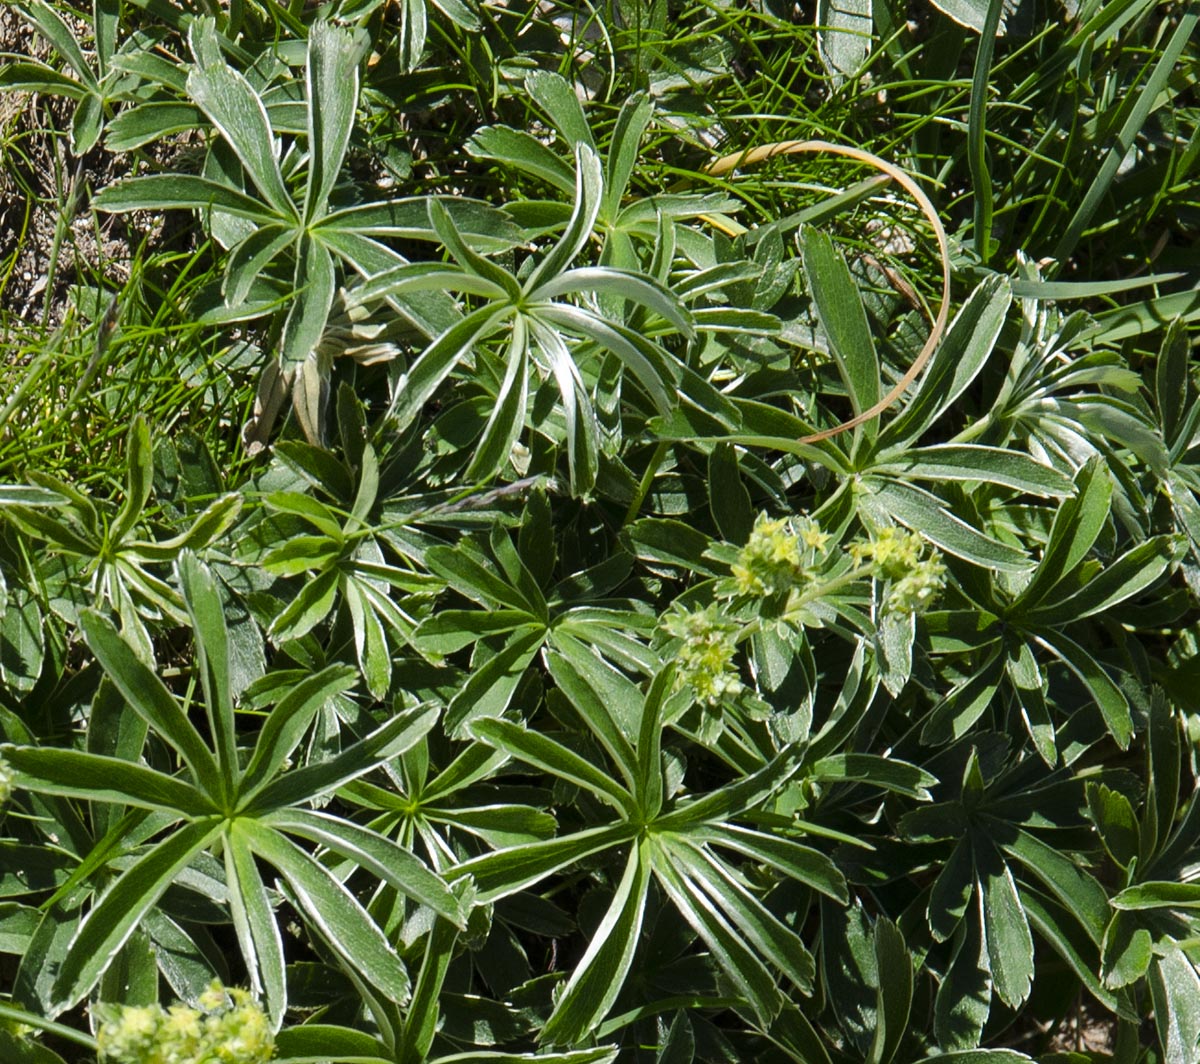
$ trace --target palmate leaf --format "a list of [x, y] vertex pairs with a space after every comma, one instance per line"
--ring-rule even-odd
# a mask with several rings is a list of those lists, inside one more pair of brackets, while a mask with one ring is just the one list
[[578, 497], [587, 493], [595, 484], [600, 444], [600, 429], [592, 399], [568, 347], [559, 332], [534, 319], [530, 325], [531, 337], [536, 350], [548, 364], [558, 388], [565, 422], [568, 459], [572, 493]]
[[685, 834], [663, 840], [670, 859], [678, 871], [708, 897], [719, 913], [735, 927], [744, 941], [753, 948], [757, 956], [766, 960], [804, 994], [811, 993], [815, 969], [814, 959], [800, 938], [750, 893], [730, 867], [705, 847], [694, 845]]
[[885, 917], [878, 917], [874, 930], [874, 948], [877, 972], [881, 974], [878, 983], [875, 1015], [877, 1023], [866, 1064], [889, 1064], [897, 1051], [909, 1025], [913, 992], [913, 963], [903, 935], [896, 925]]
[[349, 890], [322, 865], [277, 832], [254, 819], [242, 817], [238, 825], [251, 849], [280, 872], [291, 889], [309, 924], [317, 929], [351, 968], [359, 972], [390, 1000], [402, 1005], [407, 1000], [410, 987], [408, 975], [403, 963], [380, 929]]
[[663, 831], [685, 831], [713, 823], [727, 821], [756, 806], [785, 785], [799, 772], [803, 765], [803, 756], [796, 749], [785, 749], [760, 769], [706, 795], [680, 804], [656, 820], [656, 827]]
[[1114, 914], [1104, 935], [1101, 957], [1101, 969], [1104, 985], [1108, 988], [1117, 990], [1137, 982], [1146, 974], [1153, 958], [1153, 946], [1151, 934], [1146, 928], [1139, 926], [1137, 919], [1122, 911]]
[[1133, 736], [1133, 724], [1131, 710], [1128, 700], [1120, 688], [1091, 654], [1060, 631], [1034, 636], [1035, 641], [1055, 655], [1083, 683], [1099, 708], [1109, 732], [1122, 749], [1127, 748]]
[[1131, 801], [1125, 795], [1102, 784], [1088, 783], [1086, 787], [1088, 810], [1104, 848], [1116, 864], [1123, 869], [1128, 869], [1131, 863], [1138, 858], [1140, 850], [1140, 832]]
[[30, 0], [13, 5], [37, 30], [69, 64], [77, 76], [92, 93], [98, 93], [101, 89], [95, 73], [87, 61], [79, 44], [65, 20], [44, 0]]
[[547, 281], [528, 295], [532, 300], [550, 300], [571, 292], [585, 291], [634, 303], [656, 314], [686, 336], [693, 336], [695, 331], [692, 316], [676, 294], [645, 274], [603, 266], [571, 269]]
[[485, 126], [475, 131], [466, 144], [466, 150], [474, 156], [499, 160], [543, 180], [567, 195], [572, 195], [575, 189], [575, 176], [567, 163], [528, 132], [502, 126]]
[[601, 164], [593, 149], [582, 143], [575, 146], [575, 174], [573, 211], [561, 238], [540, 261], [524, 284], [524, 292], [533, 299], [541, 285], [559, 276], [578, 256], [593, 232], [603, 193], [603, 176]]
[[1053, 767], [1057, 761], [1056, 731], [1043, 688], [1043, 672], [1027, 642], [1022, 641], [1018, 646], [1009, 645], [1004, 667], [1028, 732], [1039, 754], [1048, 766]]
[[210, 20], [196, 20], [192, 25], [189, 37], [196, 64], [188, 75], [187, 86], [188, 93], [217, 129], [234, 152], [261, 195], [281, 217], [298, 222], [299, 217], [280, 171], [276, 145], [267, 113], [262, 101], [245, 77], [225, 64], [215, 40], [215, 28]]
[[1113, 492], [1112, 478], [1098, 456], [1081, 468], [1075, 479], [1075, 493], [1060, 506], [1056, 513], [1041, 562], [1018, 600], [1022, 607], [1028, 608], [1037, 604], [1086, 557], [1108, 518]]
[[403, 68], [407, 70], [415, 70], [420, 63], [426, 42], [428, 15], [425, 0], [399, 0], [401, 14], [400, 51]]
[[[546, 657], [547, 667], [557, 686], [567, 697], [618, 768], [627, 788], [632, 792], [644, 781], [637, 753], [613, 713], [613, 709], [574, 664], [582, 655], [589, 654], [572, 641], [566, 641], [560, 649], [547, 651]], [[642, 704], [641, 693], [632, 687], [630, 694], [640, 712]], [[655, 771], [660, 771], [655, 763]]]
[[783, 998], [774, 979], [755, 950], [748, 946], [742, 932], [730, 923], [706, 893], [687, 872], [677, 867], [666, 839], [660, 835], [655, 837], [653, 860], [656, 878], [682, 916], [704, 942], [742, 997], [762, 1022], [769, 1022], [783, 1008]]
[[473, 670], [466, 682], [450, 700], [444, 723], [450, 735], [459, 736], [475, 719], [499, 717], [505, 712], [526, 670], [534, 661], [546, 638], [546, 628], [542, 623], [534, 625], [524, 625], [514, 630], [506, 644], [480, 668]]
[[1022, 551], [985, 534], [951, 513], [945, 503], [929, 492], [906, 483], [886, 482], [879, 485], [874, 492], [864, 503], [881, 523], [897, 522], [916, 531], [947, 553], [979, 566], [999, 571], [1019, 572], [1032, 568], [1033, 563]]
[[521, 891], [554, 873], [591, 855], [626, 843], [636, 837], [636, 830], [628, 825], [618, 824], [587, 829], [567, 836], [510, 847], [462, 862], [446, 873], [452, 881], [470, 875], [476, 883], [478, 904], [485, 904]]
[[[290, 372], [311, 357], [326, 328], [336, 291], [337, 277], [332, 253], [319, 240], [306, 236], [300, 239], [292, 288], [293, 294], [291, 305], [284, 327], [280, 350], [281, 366]], [[306, 429], [311, 442], [320, 442], [320, 434]], [[324, 411], [323, 395], [318, 410]], [[321, 381], [325, 383], [326, 374], [321, 370]]]
[[649, 125], [654, 109], [650, 96], [643, 92], [635, 92], [625, 100], [615, 122], [605, 161], [605, 194], [600, 217], [611, 224], [617, 219], [639, 156], [641, 138]]
[[1026, 887], [1022, 893], [1024, 907], [1032, 929], [1058, 954], [1089, 994], [1108, 1010], [1124, 1020], [1137, 1023], [1145, 1018], [1132, 1011], [1127, 996], [1114, 993], [1103, 985], [1098, 977], [1100, 969], [1100, 951], [1080, 932], [1078, 923], [1071, 916], [1067, 909]]
[[623, 875], [608, 909], [592, 937], [589, 947], [575, 968], [552, 1014], [542, 1029], [540, 1040], [550, 1044], [570, 1044], [578, 1041], [606, 1015], [622, 989], [632, 963], [644, 912], [650, 876], [650, 844], [644, 839], [631, 849]]
[[[817, 317], [828, 340], [829, 347], [849, 394], [854, 415], [873, 407], [879, 399], [880, 373], [878, 359], [862, 300], [844, 259], [826, 234], [818, 230], [806, 229], [803, 233], [802, 259], [814, 301]], [[868, 437], [876, 434], [879, 422], [873, 420], [863, 427]]]
[[341, 558], [347, 549], [339, 526], [334, 535], [316, 534], [291, 536], [284, 542], [274, 547], [265, 554], [260, 563], [264, 571], [275, 576], [287, 577], [309, 572], [320, 572], [329, 568]]
[[884, 454], [881, 461], [872, 467], [874, 473], [889, 473], [905, 478], [934, 481], [986, 482], [1006, 486], [1020, 492], [1047, 497], [1066, 498], [1072, 494], [1073, 486], [1070, 479], [1055, 469], [1021, 452], [972, 444], [940, 444], [903, 451], [903, 457], [892, 460]]
[[158, 677], [138, 656], [134, 649], [105, 616], [93, 610], [84, 610], [79, 617], [89, 647], [132, 708], [178, 752], [190, 769], [195, 782], [211, 799], [219, 801], [223, 792], [223, 774], [214, 756], [175, 698]]
[[[510, 250], [527, 242], [525, 232], [512, 222], [506, 211], [483, 201], [462, 197], [432, 197], [420, 196], [357, 205], [333, 211], [317, 222], [313, 230], [325, 238], [332, 232], [350, 232], [368, 237], [434, 241], [440, 239], [431, 222], [428, 203], [434, 198], [445, 209], [459, 238], [480, 254], [493, 254]], [[416, 266], [437, 267], [439, 263], [423, 262]], [[570, 169], [565, 167], [568, 181], [567, 190], [571, 187]]]
[[463, 272], [475, 275], [491, 283], [502, 296], [511, 300], [520, 299], [521, 285], [512, 273], [491, 261], [475, 250], [461, 237], [447, 209], [439, 199], [431, 198], [428, 202], [429, 222], [435, 234]]
[[88, 95], [89, 89], [79, 81], [39, 61], [31, 59], [6, 63], [0, 74], [0, 91], [24, 92], [63, 96], [69, 99], [81, 100]]
[[818, 6], [816, 22], [818, 51], [825, 68], [837, 84], [860, 70], [871, 50], [873, 25], [871, 4], [863, 0], [835, 3], [830, 0], [821, 0]]
[[300, 638], [308, 633], [328, 616], [336, 602], [341, 575], [336, 567], [330, 567], [308, 581], [272, 622], [266, 634], [277, 643]]
[[845, 877], [830, 858], [819, 851], [788, 838], [729, 824], [713, 824], [687, 831], [686, 838], [721, 847], [750, 858], [786, 878], [803, 883], [843, 904], [849, 901]]
[[219, 835], [222, 825], [221, 817], [207, 817], [193, 822], [177, 830], [142, 856], [114, 882], [91, 910], [76, 934], [58, 972], [52, 993], [55, 1004], [61, 1008], [71, 1007], [91, 989], [124, 943], [133, 933], [142, 917], [188, 864]]
[[252, 753], [246, 765], [239, 794], [243, 801], [247, 799], [272, 780], [304, 736], [314, 716], [329, 700], [353, 687], [357, 676], [352, 668], [342, 665], [331, 665], [314, 675], [305, 677], [286, 691], [268, 715], [260, 730]]
[[335, 816], [299, 809], [283, 809], [268, 815], [262, 821], [280, 830], [315, 842], [364, 868], [405, 895], [429, 907], [441, 917], [459, 928], [465, 927], [466, 915], [460, 902], [443, 881], [414, 856], [382, 835]]
[[[66, 1064], [61, 1056], [46, 1046], [26, 1035], [19, 1036], [3, 1029], [0, 1033], [0, 1053], [8, 1064]], [[28, 1024], [28, 1020], [40, 1021], [40, 1017], [30, 1016], [17, 1010], [6, 1010], [5, 1018], [23, 1026], [29, 1026], [35, 1029], [43, 1026], [44, 1021]], [[73, 1041], [81, 1041], [80, 1036], [72, 1028], [63, 1028], [70, 1033]], [[51, 1029], [57, 1032], [57, 1025]]]
[[209, 726], [216, 744], [218, 762], [221, 769], [226, 799], [231, 798], [240, 775], [237, 757], [237, 740], [230, 669], [229, 634], [225, 623], [224, 606], [211, 571], [191, 553], [182, 554], [176, 568], [189, 618], [193, 629]]
[[317, 798], [370, 771], [382, 762], [398, 755], [418, 741], [434, 724], [438, 715], [437, 707], [419, 705], [397, 714], [359, 741], [348, 746], [335, 756], [324, 761], [314, 762], [275, 777], [255, 791], [244, 786], [239, 796], [241, 813], [258, 815]]
[[246, 834], [237, 820], [224, 835], [226, 880], [229, 888], [230, 910], [242, 953], [251, 977], [253, 989], [265, 999], [266, 1007], [274, 1025], [281, 1024], [287, 1002], [287, 991], [283, 945], [278, 925]]
[[230, 250], [222, 282], [222, 292], [226, 307], [238, 307], [248, 302], [252, 291], [260, 276], [297, 238], [293, 229], [286, 225], [271, 225], [258, 228]]
[[342, 583], [344, 599], [350, 615], [354, 635], [355, 655], [369, 691], [376, 698], [382, 700], [389, 690], [392, 676], [392, 664], [383, 622], [376, 606], [377, 599], [369, 598], [365, 582], [348, 576]]
[[965, 735], [971, 727], [988, 708], [996, 694], [1004, 673], [1004, 658], [1001, 647], [995, 645], [973, 673], [955, 687], [934, 707], [921, 733], [921, 741], [932, 744], [947, 742]]
[[476, 343], [494, 333], [512, 313], [511, 307], [484, 306], [474, 311], [442, 332], [417, 358], [398, 384], [390, 415], [399, 430], [404, 430], [460, 361], [468, 355]]
[[[1176, 814], [1179, 809], [1182, 743], [1180, 731], [1170, 705], [1160, 689], [1151, 690], [1149, 709], [1147, 775], [1148, 789], [1139, 826], [1140, 852], [1144, 879], [1177, 877], [1192, 848], [1200, 805], [1197, 793], [1194, 789], [1176, 826]], [[1151, 854], [1157, 854], [1153, 861], [1149, 860]]]
[[517, 759], [571, 782], [591, 792], [599, 799], [611, 805], [620, 812], [631, 813], [635, 803], [633, 795], [604, 772], [573, 751], [546, 736], [505, 720], [483, 718], [471, 722], [467, 729], [473, 736]]
[[191, 174], [157, 174], [121, 179], [100, 191], [91, 201], [92, 207], [108, 213], [126, 213], [134, 211], [157, 211], [177, 209], [209, 210], [218, 209], [267, 227], [292, 220], [286, 214], [274, 211], [257, 199], [217, 181]]
[[276, 1055], [273, 1059], [282, 1064], [327, 1064], [331, 1058], [356, 1064], [396, 1064], [387, 1047], [375, 1037], [359, 1030], [320, 1023], [306, 1023], [282, 1029], [275, 1037]]
[[1152, 965], [1148, 977], [1159, 1040], [1167, 1060], [1194, 1063], [1200, 1056], [1200, 975], [1191, 959], [1181, 948], [1168, 948]]
[[512, 456], [513, 446], [524, 428], [529, 390], [529, 352], [528, 325], [524, 317], [517, 317], [514, 321], [505, 352], [505, 372], [493, 410], [484, 427], [481, 440], [465, 474], [470, 480], [487, 480], [501, 471]]
[[1200, 908], [1200, 883], [1188, 882], [1146, 881], [1127, 888], [1119, 892], [1111, 901], [1113, 907], [1120, 910], [1138, 910], [1168, 908], [1191, 909]]
[[569, 334], [584, 337], [616, 355], [644, 389], [660, 412], [666, 413], [676, 405], [678, 386], [683, 375], [682, 367], [658, 345], [620, 323], [608, 320], [582, 308], [562, 303], [538, 305], [537, 314], [545, 322], [557, 326]]
[[153, 455], [148, 425], [141, 415], [134, 419], [127, 438], [126, 458], [125, 496], [110, 528], [109, 534], [112, 542], [122, 542], [141, 517], [151, 494], [154, 470]]
[[927, 918], [934, 941], [947, 941], [960, 926], [967, 911], [975, 889], [974, 863], [971, 844], [968, 837], [962, 837], [955, 845], [948, 860], [943, 864], [933, 884], [927, 906]]
[[524, 610], [504, 608], [493, 608], [486, 610], [440, 610], [422, 621], [414, 633], [414, 644], [422, 653], [439, 656], [453, 653], [486, 638], [507, 633], [534, 622], [536, 618]]
[[992, 992], [986, 952], [980, 920], [968, 920], [962, 924], [949, 967], [936, 995], [934, 1009], [934, 1032], [940, 1046], [947, 1051], [970, 1049], [978, 1046], [990, 1009]]
[[16, 784], [35, 792], [124, 804], [152, 810], [169, 809], [187, 817], [204, 816], [217, 812], [217, 808], [208, 796], [185, 782], [129, 760], [62, 748], [15, 747], [6, 745], [3, 749], [3, 756], [17, 773]]
[[992, 845], [976, 834], [974, 849], [978, 879], [977, 890], [993, 988], [1002, 1001], [1014, 1008], [1019, 1007], [1030, 994], [1034, 973], [1034, 953], [1031, 932], [1011, 871]]
[[[331, 1054], [345, 1064], [395, 1064], [395, 1059], [377, 1039], [359, 1031], [322, 1024], [305, 1024], [282, 1030], [276, 1038], [277, 1055], [273, 1059], [282, 1064], [328, 1064]], [[495, 1050], [473, 1050], [425, 1059], [428, 1064], [615, 1064], [619, 1051], [618, 1046], [601, 1046], [560, 1052], [512, 1053]]]
[[1013, 833], [1012, 827], [985, 817], [982, 822], [991, 832], [1003, 852], [1021, 866], [1024, 876], [1033, 877], [1063, 905], [1067, 907], [1092, 940], [1099, 945], [1111, 913], [1109, 897], [1101, 883], [1060, 850], [1027, 831], [1019, 830]]
[[211, 544], [233, 525], [241, 509], [244, 499], [240, 494], [232, 492], [219, 497], [209, 504], [185, 531], [176, 536], [164, 540], [150, 541], [132, 540], [128, 542], [123, 553], [139, 560], [165, 562], [174, 560], [182, 550], [199, 551]]
[[822, 758], [811, 765], [809, 771], [814, 779], [828, 782], [855, 781], [909, 796], [920, 801], [931, 801], [930, 788], [938, 784], [937, 778], [922, 769], [898, 759], [858, 753], [845, 753]]
[[304, 201], [304, 221], [307, 226], [325, 214], [330, 194], [338, 178], [353, 127], [358, 96], [358, 61], [360, 49], [349, 32], [322, 20], [316, 22], [309, 32], [306, 71], [309, 165]]
[[553, 816], [532, 806], [516, 804], [503, 804], [483, 807], [459, 806], [445, 808], [427, 807], [424, 812], [425, 819], [432, 823], [448, 825], [481, 838], [495, 850], [554, 837], [557, 822]]
[[1173, 537], [1159, 536], [1141, 543], [1110, 563], [1080, 590], [1056, 602], [1044, 602], [1027, 613], [1028, 623], [1040, 625], [1060, 625], [1086, 618], [1107, 610], [1129, 599], [1155, 584], [1178, 557]]
[[[492, 278], [491, 270], [501, 270], [489, 262], [490, 270], [484, 273], [472, 272], [455, 263], [422, 262], [400, 262], [375, 273], [347, 293], [347, 302], [350, 307], [365, 306], [384, 298], [394, 298], [417, 292], [436, 291], [459, 292], [502, 301], [509, 295], [509, 285]], [[431, 205], [430, 212], [435, 213]]]
[[564, 138], [571, 149], [576, 151], [581, 144], [595, 152], [596, 146], [585, 112], [575, 89], [561, 74], [553, 71], [537, 70], [526, 75], [524, 85], [532, 100], [549, 119]]
[[839, 1027], [857, 1053], [865, 1055], [872, 1043], [873, 1033], [881, 1021], [878, 1016], [880, 973], [869, 920], [861, 904], [843, 908], [824, 901], [820, 904], [821, 932], [820, 965], [823, 991], [833, 1007]]
[[86, 558], [94, 556], [97, 545], [83, 533], [67, 521], [23, 505], [10, 505], [5, 508], [5, 515], [10, 522], [23, 532], [37, 539], [46, 541], [53, 549]]
[[943, 340], [931, 358], [927, 369], [908, 404], [882, 431], [879, 440], [881, 450], [917, 439], [948, 411], [976, 377], [992, 353], [1012, 302], [1011, 286], [1006, 278], [993, 275], [985, 279], [970, 295], [951, 323]]
[[930, 1061], [946, 1062], [946, 1064], [1031, 1064], [1032, 1058], [1018, 1051], [1004, 1048], [980, 1048], [942, 1053], [923, 1059]]

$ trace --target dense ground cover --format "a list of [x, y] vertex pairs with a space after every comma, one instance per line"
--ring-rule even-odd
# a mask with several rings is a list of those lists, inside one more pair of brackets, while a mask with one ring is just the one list
[[94, 8], [29, 0], [0, 9], [8, 59], [1, 69], [0, 403], [0, 1062], [177, 1064], [657, 1061], [1012, 1064], [1025, 1059], [1200, 1062], [1200, 694], [1200, 406], [1196, 381], [1200, 8], [1135, 0], [1045, 6], [625, 2], [95, 0]]

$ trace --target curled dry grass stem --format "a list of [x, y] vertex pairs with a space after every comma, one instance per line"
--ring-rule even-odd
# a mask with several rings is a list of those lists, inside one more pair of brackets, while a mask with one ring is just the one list
[[946, 233], [931, 200], [911, 177], [895, 165], [863, 149], [816, 140], [787, 140], [773, 143], [723, 156], [704, 169], [707, 176], [718, 177], [783, 155], [802, 154], [832, 154], [855, 160], [880, 171], [896, 182], [913, 198], [934, 231], [942, 266], [942, 292], [938, 312], [926, 342], [907, 371], [886, 395], [870, 408], [835, 426], [802, 438], [798, 442], [804, 444], [816, 443], [855, 428], [879, 416], [909, 388], [919, 375], [944, 334], [949, 319], [951, 267]]

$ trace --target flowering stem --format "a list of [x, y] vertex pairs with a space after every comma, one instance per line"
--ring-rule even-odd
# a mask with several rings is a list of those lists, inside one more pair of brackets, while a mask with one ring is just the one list
[[10, 1005], [0, 1004], [0, 1018], [42, 1030], [85, 1047], [94, 1053], [98, 1051], [98, 1044], [95, 1038], [75, 1029], [41, 1017]]
[[622, 527], [629, 525], [637, 516], [644, 501], [651, 488], [654, 477], [669, 448], [669, 443], [664, 441], [658, 443], [654, 453], [635, 494], [627, 510]]
[[[783, 620], [790, 620], [795, 611], [813, 601], [839, 590], [844, 586], [852, 583], [871, 569], [870, 564], [860, 564], [824, 583], [812, 586], [789, 601], [788, 605], [783, 614]], [[740, 643], [750, 638], [761, 630], [761, 618], [757, 617], [745, 624], [737, 634], [735, 642]]]

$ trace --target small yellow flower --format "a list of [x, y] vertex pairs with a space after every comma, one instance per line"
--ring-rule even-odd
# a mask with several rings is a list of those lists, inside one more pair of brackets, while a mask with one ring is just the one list
[[787, 519], [769, 519], [760, 514], [748, 539], [731, 569], [736, 589], [740, 594], [763, 596], [785, 592], [801, 583], [806, 576], [800, 538]]
[[831, 539], [831, 534], [822, 531], [816, 522], [810, 522], [801, 532], [801, 538], [809, 548], [819, 552], [823, 552]]
[[936, 551], [930, 551], [927, 557], [925, 543], [919, 534], [888, 526], [875, 534], [870, 541], [858, 541], [849, 547], [850, 554], [857, 564], [873, 563], [877, 575], [890, 583], [885, 604], [887, 611], [916, 613], [929, 605], [945, 583], [946, 569]]
[[893, 583], [888, 594], [887, 609], [899, 612], [918, 612], [929, 604], [945, 582], [945, 567], [936, 555], [920, 561], [907, 573]]
[[273, 1034], [267, 1016], [248, 992], [241, 989], [226, 989], [216, 980], [199, 998], [200, 1010], [180, 1004], [165, 1010], [160, 1006], [103, 1006], [107, 1017], [100, 1027], [98, 1040], [101, 1060], [115, 1064], [266, 1064], [274, 1054]]
[[210, 985], [199, 997], [197, 1003], [204, 1012], [214, 1012], [228, 1007], [230, 1003], [229, 994], [219, 981], [214, 980]]
[[676, 685], [690, 687], [699, 702], [709, 705], [719, 704], [725, 697], [735, 695], [743, 689], [735, 663], [737, 626], [718, 617], [716, 604], [703, 609], [690, 611], [679, 608], [664, 619], [663, 628], [682, 642], [675, 656], [678, 666]]

